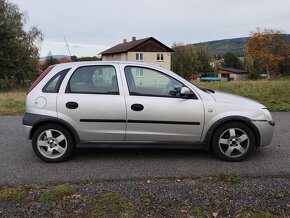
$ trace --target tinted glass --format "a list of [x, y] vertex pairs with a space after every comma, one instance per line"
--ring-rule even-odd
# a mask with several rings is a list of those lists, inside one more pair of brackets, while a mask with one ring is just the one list
[[69, 84], [68, 92], [77, 93], [85, 93], [108, 94], [119, 94], [119, 92], [116, 73], [115, 68], [112, 66], [84, 66], [86, 67], [81, 67], [79, 68], [75, 71], [70, 79]]
[[[176, 90], [180, 90], [183, 84], [176, 80], [162, 73], [149, 68], [133, 67], [125, 67], [125, 73], [127, 82], [130, 94], [133, 95], [156, 96], [173, 97], [177, 96]], [[142, 76], [140, 76], [140, 72], [142, 72]]]
[[59, 87], [60, 87], [62, 81], [67, 73], [70, 69], [71, 68], [67, 69], [61, 71], [51, 78], [48, 83], [44, 86], [43, 91], [43, 92], [50, 93], [57, 93], [59, 91]]

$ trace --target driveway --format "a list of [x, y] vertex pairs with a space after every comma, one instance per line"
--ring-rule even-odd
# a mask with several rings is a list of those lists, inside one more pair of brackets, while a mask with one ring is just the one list
[[92, 180], [108, 180], [154, 178], [170, 178], [214, 176], [223, 173], [250, 176], [290, 176], [290, 113], [278, 113], [272, 113], [276, 123], [274, 139], [271, 145], [260, 149], [257, 149], [251, 157], [243, 162], [236, 163], [224, 162], [217, 159], [209, 152], [194, 150], [142, 150], [138, 149], [122, 150], [111, 149], [79, 150], [68, 162], [53, 164], [48, 164], [41, 161], [33, 154], [30, 142], [26, 140], [26, 136], [23, 130], [21, 122], [22, 117], [0, 117], [0, 184], [18, 184], [52, 182], [78, 182]]

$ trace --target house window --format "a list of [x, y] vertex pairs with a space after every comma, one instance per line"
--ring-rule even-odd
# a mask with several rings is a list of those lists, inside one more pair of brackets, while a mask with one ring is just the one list
[[143, 61], [143, 53], [136, 53], [136, 61]]
[[157, 56], [157, 61], [163, 61], [164, 59], [163, 58], [163, 54], [162, 53], [158, 53]]

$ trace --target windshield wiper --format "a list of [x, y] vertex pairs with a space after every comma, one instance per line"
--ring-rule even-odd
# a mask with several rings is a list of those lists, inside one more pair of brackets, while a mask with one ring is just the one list
[[212, 94], [210, 93], [215, 93], [215, 91], [211, 89], [204, 88], [200, 88], [201, 90], [207, 93]]

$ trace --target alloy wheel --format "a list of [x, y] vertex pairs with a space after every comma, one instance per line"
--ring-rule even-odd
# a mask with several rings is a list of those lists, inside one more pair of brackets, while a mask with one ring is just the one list
[[64, 134], [59, 131], [55, 129], [47, 129], [41, 133], [37, 139], [37, 148], [40, 153], [45, 157], [51, 159], [55, 159], [60, 157], [65, 154], [66, 151], [68, 147], [68, 143], [66, 138]]
[[218, 143], [220, 151], [225, 155], [229, 157], [239, 157], [245, 154], [249, 148], [250, 146], [250, 139], [247, 133], [243, 130], [239, 128], [229, 128], [222, 133], [219, 138], [219, 142]]

